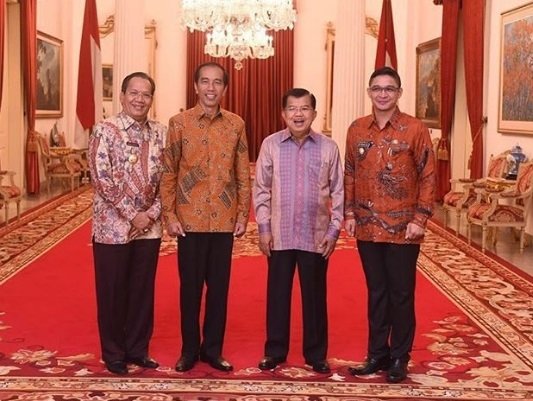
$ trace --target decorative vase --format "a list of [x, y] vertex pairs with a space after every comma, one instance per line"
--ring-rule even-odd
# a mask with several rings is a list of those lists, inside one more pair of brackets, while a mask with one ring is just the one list
[[526, 160], [526, 157], [522, 150], [521, 146], [517, 144], [512, 148], [510, 153], [508, 157], [509, 167], [508, 172], [506, 178], [513, 180], [517, 178], [518, 170], [520, 164]]

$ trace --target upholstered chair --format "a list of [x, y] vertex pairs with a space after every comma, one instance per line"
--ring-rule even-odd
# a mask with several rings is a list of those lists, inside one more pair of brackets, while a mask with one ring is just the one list
[[9, 203], [16, 203], [17, 213], [17, 219], [20, 219], [20, 204], [22, 196], [22, 192], [20, 188], [14, 184], [14, 180], [15, 172], [11, 171], [1, 170], [0, 168], [0, 207], [4, 207], [5, 217], [5, 224], [7, 225], [9, 222], [8, 214], [9, 210]]
[[42, 134], [38, 134], [39, 155], [43, 168], [46, 180], [47, 190], [49, 194], [53, 179], [70, 183], [70, 189], [71, 191], [78, 187], [80, 183], [81, 167], [77, 160], [78, 156], [73, 154], [69, 148], [57, 148], [52, 151], [49, 146], [47, 138]]
[[507, 182], [495, 182], [482, 188], [477, 190], [478, 194], [475, 202], [468, 208], [467, 215], [467, 231], [468, 241], [471, 242], [471, 225], [479, 225], [482, 229], [482, 251], [485, 251], [487, 245], [488, 231], [492, 228], [492, 245], [496, 244], [496, 229], [502, 227], [508, 227], [514, 229], [519, 230], [520, 252], [522, 252], [525, 246], [525, 229], [527, 218], [528, 209], [531, 205], [533, 192], [533, 162], [521, 163], [519, 168], [517, 178], [515, 183], [511, 185]]
[[486, 177], [476, 180], [467, 178], [453, 179], [450, 180], [451, 190], [443, 197], [444, 223], [447, 227], [449, 213], [455, 213], [456, 228], [455, 229], [457, 235], [459, 232], [462, 214], [467, 212], [468, 207], [476, 201], [476, 196], [475, 188], [484, 186], [488, 178], [494, 178], [498, 179], [503, 178], [506, 172], [507, 166], [507, 152], [496, 156], [491, 156], [488, 165]]
[[87, 158], [87, 149], [75, 149], [67, 146], [66, 140], [64, 132], [58, 132], [57, 136], [59, 144], [61, 148], [51, 148], [52, 154], [54, 151], [54, 149], [58, 149], [60, 153], [63, 149], [67, 149], [71, 156], [79, 166], [79, 168], [81, 175], [81, 182], [86, 183], [90, 181], [89, 168]]

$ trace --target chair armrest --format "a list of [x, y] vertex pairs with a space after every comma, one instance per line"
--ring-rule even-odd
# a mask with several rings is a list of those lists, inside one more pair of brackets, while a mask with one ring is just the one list
[[78, 160], [80, 160], [78, 155], [71, 154], [67, 154], [63, 159], [63, 162], [70, 174], [74, 174], [78, 172], [78, 168], [77, 168], [79, 165]]
[[479, 189], [483, 189], [487, 187], [487, 185], [486, 181], [476, 181], [471, 185], [475, 188]]
[[508, 190], [510, 191], [505, 191], [500, 194], [501, 197], [504, 198], [518, 198], [522, 197], [521, 195], [516, 192], [516, 190]]

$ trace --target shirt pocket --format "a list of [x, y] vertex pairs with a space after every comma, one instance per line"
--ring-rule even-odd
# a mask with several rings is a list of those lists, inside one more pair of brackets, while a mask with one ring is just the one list
[[327, 160], [322, 160], [319, 162], [310, 164], [308, 168], [308, 176], [307, 178], [308, 182], [315, 183], [319, 186], [326, 184], [328, 184], [329, 180], [330, 162]]
[[411, 150], [410, 146], [408, 142], [402, 141], [393, 140], [390, 144], [387, 151], [387, 156], [388, 154], [389, 158], [394, 159], [400, 158], [408, 156], [411, 152]]

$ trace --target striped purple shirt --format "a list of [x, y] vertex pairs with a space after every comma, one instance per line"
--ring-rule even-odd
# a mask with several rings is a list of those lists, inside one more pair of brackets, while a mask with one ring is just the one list
[[256, 165], [256, 174], [253, 190], [253, 197], [256, 219], [260, 233], [271, 232], [273, 240], [273, 250], [282, 250], [295, 249], [320, 253], [319, 245], [326, 236], [337, 239], [339, 235], [343, 218], [344, 192], [343, 187], [343, 172], [338, 148], [335, 142], [325, 135], [311, 131], [301, 145], [291, 137], [290, 130], [286, 129], [271, 135], [264, 139]]

